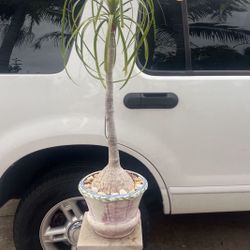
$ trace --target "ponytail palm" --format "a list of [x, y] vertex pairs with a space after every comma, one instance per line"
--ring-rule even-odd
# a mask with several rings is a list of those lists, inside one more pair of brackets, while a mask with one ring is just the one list
[[[71, 0], [66, 0], [64, 7], [63, 15], [62, 42], [63, 54], [67, 56], [67, 50], [74, 44], [77, 54], [88, 73], [94, 78], [101, 82], [106, 91], [105, 110], [109, 158], [108, 164], [96, 177], [92, 184], [92, 188], [99, 192], [103, 192], [107, 194], [118, 193], [122, 190], [128, 192], [134, 189], [134, 184], [132, 179], [128, 173], [121, 167], [118, 146], [114, 116], [114, 106], [113, 102], [114, 88], [114, 84], [120, 84], [121, 88], [125, 86], [130, 79], [135, 76], [133, 73], [139, 50], [143, 45], [144, 49], [145, 66], [149, 58], [147, 36], [150, 30], [154, 25], [154, 5], [153, 0], [87, 0], [86, 4], [90, 4], [91, 8], [91, 15], [82, 19], [76, 10], [81, 6], [82, 0], [75, 1]], [[66, 23], [69, 24], [72, 34], [70, 38], [64, 36], [66, 27]], [[140, 22], [137, 22], [137, 14], [139, 13]]]

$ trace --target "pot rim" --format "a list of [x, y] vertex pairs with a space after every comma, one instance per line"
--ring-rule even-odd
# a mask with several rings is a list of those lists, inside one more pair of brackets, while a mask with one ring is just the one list
[[100, 172], [101, 171], [97, 171], [90, 174], [84, 177], [80, 182], [78, 186], [78, 189], [83, 196], [97, 200], [104, 201], [115, 201], [130, 200], [135, 198], [141, 195], [146, 191], [148, 187], [148, 183], [146, 179], [141, 175], [133, 171], [127, 170], [126, 171], [128, 172], [141, 178], [142, 178], [143, 182], [143, 184], [139, 188], [134, 191], [130, 192], [126, 194], [113, 194], [109, 195], [99, 194], [85, 187], [84, 182], [87, 178], [91, 176]]

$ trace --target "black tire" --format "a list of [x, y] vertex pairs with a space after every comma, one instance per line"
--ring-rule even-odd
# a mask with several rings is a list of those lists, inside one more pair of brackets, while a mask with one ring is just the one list
[[[50, 209], [60, 202], [67, 199], [81, 196], [77, 188], [79, 182], [82, 177], [88, 173], [74, 172], [76, 173], [65, 173], [56, 176], [54, 175], [48, 177], [44, 180], [40, 182], [31, 189], [23, 198], [20, 203], [17, 210], [14, 222], [14, 239], [15, 245], [17, 250], [42, 250], [42, 247], [40, 243], [39, 232], [42, 221], [45, 216]], [[149, 222], [147, 210], [142, 203], [141, 209], [143, 229], [144, 235], [144, 241], [146, 241], [149, 230]], [[64, 246], [57, 246], [57, 248], [61, 250], [66, 249], [70, 249], [70, 247]]]
[[149, 240], [150, 240], [150, 223], [151, 225], [150, 220], [149, 211], [147, 205], [146, 206], [146, 201], [142, 200], [140, 204], [141, 219], [142, 227], [143, 245], [143, 249], [145, 250], [147, 248]]
[[48, 177], [32, 188], [27, 194], [21, 201], [18, 207], [15, 218], [14, 223], [14, 239], [17, 250], [41, 250], [42, 248], [40, 243], [39, 232], [41, 223], [44, 217], [50, 209], [58, 203], [69, 198], [80, 196], [77, 186], [80, 180], [83, 176], [84, 173], [76, 172], [74, 173], [65, 173], [61, 175], [57, 176]]

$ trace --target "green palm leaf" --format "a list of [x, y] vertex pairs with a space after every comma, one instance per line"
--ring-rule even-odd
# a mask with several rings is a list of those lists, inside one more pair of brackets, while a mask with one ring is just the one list
[[[78, 56], [86, 69], [91, 75], [93, 77], [100, 80], [105, 87], [105, 80], [104, 80], [111, 64], [110, 61], [109, 51], [112, 33], [114, 36], [115, 56], [118, 52], [123, 54], [123, 64], [121, 68], [123, 77], [115, 79], [113, 79], [113, 83], [118, 82], [124, 84], [121, 86], [124, 86], [132, 76], [139, 49], [143, 46], [144, 48], [145, 62], [147, 62], [149, 55], [148, 51], [147, 36], [151, 27], [154, 25], [154, 4], [153, 0], [131, 0], [124, 1], [122, 0], [101, 0], [103, 1], [90, 0], [92, 12], [92, 16], [86, 19], [76, 27], [79, 17], [75, 18], [75, 10], [79, 8], [76, 6], [81, 4], [81, 0], [75, 1], [73, 8], [72, 5], [72, 0], [66, 0], [65, 2], [62, 21], [63, 22], [61, 47], [64, 57], [67, 53], [67, 51], [70, 47], [69, 43], [75, 42], [74, 43]], [[139, 8], [139, 12], [142, 20], [138, 23], [135, 18], [133, 11], [135, 1]], [[66, 27], [65, 29], [66, 23], [71, 23], [71, 35], [70, 39], [65, 35]], [[112, 69], [117, 65], [116, 56], [113, 57]], [[90, 42], [88, 35], [93, 30], [95, 34]], [[92, 62], [86, 62], [86, 58], [92, 58]]]

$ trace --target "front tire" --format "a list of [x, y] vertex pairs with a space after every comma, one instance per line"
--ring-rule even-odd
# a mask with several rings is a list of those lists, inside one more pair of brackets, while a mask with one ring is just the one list
[[14, 223], [14, 239], [17, 250], [26, 250], [30, 249], [34, 250], [49, 249], [58, 249], [62, 250], [75, 249], [72, 247], [76, 246], [77, 239], [76, 239], [82, 219], [83, 214], [87, 209], [85, 202], [78, 191], [77, 187], [80, 180], [83, 176], [83, 173], [78, 172], [71, 174], [66, 173], [60, 176], [52, 177], [45, 181], [43, 181], [31, 190], [21, 201], [18, 207]]

